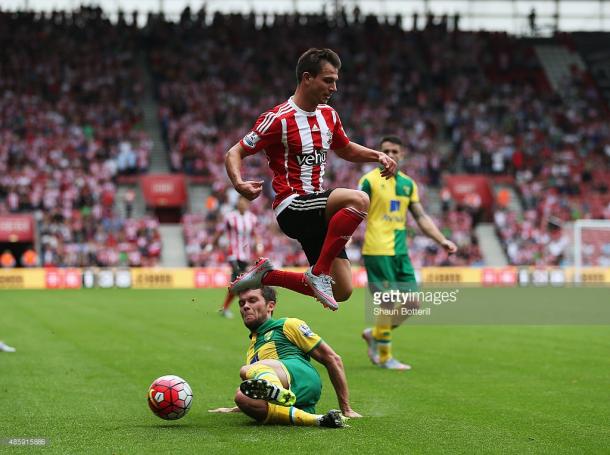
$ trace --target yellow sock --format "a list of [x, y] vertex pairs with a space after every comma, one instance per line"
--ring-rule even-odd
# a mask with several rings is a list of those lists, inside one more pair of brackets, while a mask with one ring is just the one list
[[271, 366], [263, 364], [255, 364], [249, 368], [246, 374], [247, 379], [263, 379], [274, 385], [275, 385], [281, 388], [285, 388], [284, 387], [275, 370]]
[[373, 328], [372, 334], [375, 339], [377, 343], [379, 355], [379, 359], [380, 363], [384, 363], [392, 357], [391, 334], [391, 325], [378, 325]]
[[278, 424], [304, 426], [318, 426], [318, 421], [321, 415], [311, 414], [294, 407], [288, 407], [271, 404], [268, 404], [268, 411], [267, 416], [264, 422], [266, 424]]

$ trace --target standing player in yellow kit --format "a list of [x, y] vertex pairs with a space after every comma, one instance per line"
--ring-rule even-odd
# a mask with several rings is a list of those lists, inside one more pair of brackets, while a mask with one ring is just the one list
[[[376, 168], [363, 176], [359, 183], [360, 189], [369, 195], [370, 205], [363, 250], [363, 257], [371, 292], [395, 289], [403, 291], [413, 290], [417, 284], [414, 270], [409, 257], [406, 232], [407, 210], [409, 211], [423, 233], [432, 239], [451, 254], [457, 251], [456, 245], [442, 234], [424, 210], [419, 200], [418, 189], [413, 179], [399, 171], [391, 179], [386, 179], [381, 176], [380, 168]], [[399, 370], [409, 370], [410, 366], [400, 362], [392, 356], [391, 337], [393, 326], [391, 318], [377, 318], [375, 327], [365, 329], [362, 335], [368, 345], [368, 355], [372, 362], [383, 368]], [[397, 136], [385, 136], [380, 143], [380, 150], [398, 163], [404, 158], [403, 142]]]

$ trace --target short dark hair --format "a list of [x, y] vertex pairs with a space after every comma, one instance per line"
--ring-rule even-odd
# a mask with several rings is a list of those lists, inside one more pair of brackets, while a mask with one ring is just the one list
[[389, 142], [400, 146], [404, 146], [402, 141], [398, 136], [393, 135], [383, 136], [379, 143], [380, 146], [383, 142]]
[[266, 303], [271, 302], [269, 301], [277, 302], [276, 298], [277, 298], [276, 292], [275, 288], [268, 286], [263, 286], [259, 289], [261, 289], [261, 293]]
[[319, 49], [317, 48], [310, 48], [302, 54], [298, 60], [296, 70], [296, 75], [297, 83], [301, 82], [305, 72], [309, 73], [315, 77], [321, 72], [322, 62], [325, 61], [329, 63], [338, 70], [341, 68], [341, 61], [338, 55], [332, 50], [328, 48]]

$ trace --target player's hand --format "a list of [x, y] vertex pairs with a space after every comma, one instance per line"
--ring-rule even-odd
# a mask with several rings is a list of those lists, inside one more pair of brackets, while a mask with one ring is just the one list
[[379, 155], [378, 161], [383, 167], [381, 172], [381, 176], [388, 179], [395, 175], [398, 167], [396, 162], [386, 154], [380, 152]]
[[257, 198], [261, 194], [264, 181], [245, 181], [235, 186], [236, 191], [247, 199], [251, 201]]
[[344, 417], [353, 418], [362, 418], [363, 416], [350, 408], [351, 409], [343, 410], [342, 409], [342, 413]]
[[236, 413], [241, 412], [237, 406], [233, 407], [222, 407], [208, 410], [209, 413]]
[[452, 254], [456, 253], [458, 249], [455, 243], [450, 240], [445, 240], [445, 241], [441, 243], [441, 245], [445, 250], [448, 254]]

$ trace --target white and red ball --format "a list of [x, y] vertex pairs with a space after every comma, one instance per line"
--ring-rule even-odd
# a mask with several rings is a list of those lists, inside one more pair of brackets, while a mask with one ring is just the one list
[[148, 404], [153, 413], [159, 417], [166, 420], [174, 420], [182, 418], [188, 411], [191, 407], [193, 394], [190, 385], [183, 379], [174, 375], [166, 375], [155, 380], [151, 385], [148, 392]]

